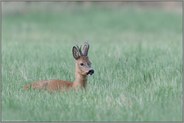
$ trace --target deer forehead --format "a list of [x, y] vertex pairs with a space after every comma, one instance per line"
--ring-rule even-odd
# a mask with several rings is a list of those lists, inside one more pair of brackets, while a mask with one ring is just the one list
[[76, 61], [81, 62], [85, 62], [89, 63], [90, 62], [88, 57], [86, 56], [82, 56]]

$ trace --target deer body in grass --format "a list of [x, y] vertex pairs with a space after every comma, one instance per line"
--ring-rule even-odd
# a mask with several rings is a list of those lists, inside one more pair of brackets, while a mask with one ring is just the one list
[[91, 63], [88, 57], [89, 44], [86, 41], [83, 46], [84, 47], [73, 46], [72, 51], [73, 56], [75, 60], [75, 78], [74, 82], [72, 82], [61, 80], [47, 80], [39, 81], [28, 84], [24, 86], [25, 91], [26, 90], [30, 88], [35, 89], [45, 89], [51, 91], [61, 90], [61, 91], [66, 89], [75, 88], [73, 89], [80, 88], [85, 88], [87, 83], [87, 77], [88, 75], [92, 75], [94, 72], [94, 71], [91, 67]]

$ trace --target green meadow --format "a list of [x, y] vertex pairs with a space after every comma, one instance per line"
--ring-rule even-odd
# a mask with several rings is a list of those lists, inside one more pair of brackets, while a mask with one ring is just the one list
[[[74, 6], [63, 6], [54, 8], [33, 6], [20, 12], [7, 13], [3, 10], [2, 37], [2, 121], [9, 121], [15, 120], [26, 121], [182, 121], [182, 76], [183, 72], [182, 67], [182, 17], [181, 12], [168, 11], [158, 8], [139, 8], [135, 6], [117, 7], [101, 5], [92, 5], [87, 7], [77, 4]], [[74, 81], [75, 61], [72, 55], [72, 47], [77, 44], [81, 45], [84, 41], [88, 41], [90, 45], [89, 56], [95, 73], [88, 77], [88, 81], [86, 91], [82, 90], [77, 91], [59, 92], [50, 93], [46, 91], [31, 90], [26, 91], [21, 88], [26, 84], [38, 80], [44, 80], [57, 79]]]

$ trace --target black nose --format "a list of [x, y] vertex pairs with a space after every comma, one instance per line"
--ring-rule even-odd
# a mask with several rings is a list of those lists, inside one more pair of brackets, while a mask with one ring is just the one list
[[88, 74], [92, 75], [93, 73], [94, 75], [94, 70], [92, 69], [90, 70], [89, 70]]

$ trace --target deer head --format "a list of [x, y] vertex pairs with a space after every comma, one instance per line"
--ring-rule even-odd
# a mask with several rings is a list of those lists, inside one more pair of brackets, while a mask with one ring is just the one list
[[85, 42], [82, 48], [82, 46], [78, 47], [80, 46], [74, 46], [72, 50], [73, 56], [76, 61], [76, 70], [77, 74], [79, 74], [83, 76], [91, 75], [95, 72], [94, 71], [91, 67], [91, 63], [88, 57], [89, 44], [86, 42]]

